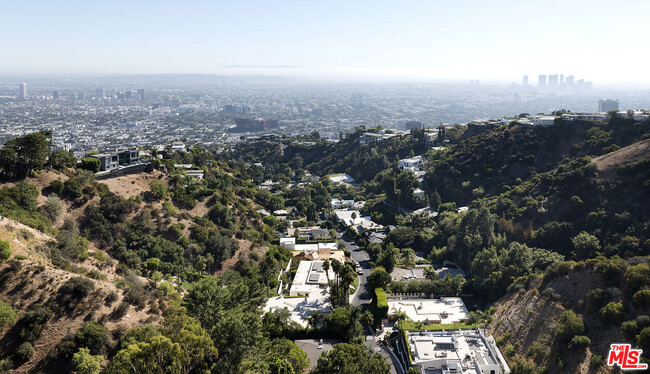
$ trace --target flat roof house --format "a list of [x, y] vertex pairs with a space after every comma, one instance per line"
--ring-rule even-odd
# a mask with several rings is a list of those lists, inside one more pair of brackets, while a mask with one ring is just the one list
[[483, 329], [474, 330], [431, 331], [423, 332], [407, 332], [407, 338], [412, 359], [411, 366], [423, 374], [434, 373], [446, 374], [450, 373], [461, 374], [510, 374], [509, 366], [499, 350], [492, 336], [485, 337]]

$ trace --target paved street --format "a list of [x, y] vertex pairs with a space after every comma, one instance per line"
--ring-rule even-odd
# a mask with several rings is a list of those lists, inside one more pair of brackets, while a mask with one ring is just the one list
[[337, 239], [345, 243], [345, 248], [352, 253], [350, 256], [354, 261], [358, 262], [363, 270], [363, 274], [359, 278], [359, 283], [358, 290], [352, 298], [351, 304], [357, 306], [362, 306], [365, 311], [367, 309], [372, 297], [367, 285], [367, 278], [370, 273], [371, 269], [369, 262], [369, 257], [367, 253], [363, 251], [350, 239], [337, 232]]
[[[350, 256], [353, 260], [359, 263], [364, 273], [359, 278], [359, 285], [358, 290], [352, 297], [351, 304], [357, 306], [362, 306], [363, 310], [367, 310], [372, 298], [370, 291], [367, 284], [367, 278], [371, 271], [368, 254], [360, 249], [352, 240], [346, 237], [341, 233], [337, 232], [337, 240], [341, 241], [345, 244], [345, 248], [351, 253]], [[373, 350], [382, 354], [391, 365], [391, 374], [398, 374], [392, 359], [388, 352], [385, 351], [380, 345], [375, 342], [375, 337], [366, 330], [366, 340], [368, 344], [373, 347]]]

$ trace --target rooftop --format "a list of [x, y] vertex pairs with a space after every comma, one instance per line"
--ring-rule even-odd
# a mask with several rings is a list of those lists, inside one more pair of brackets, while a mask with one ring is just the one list
[[388, 299], [389, 315], [401, 312], [405, 312], [409, 319], [416, 322], [450, 324], [454, 324], [468, 321], [470, 315], [462, 299], [458, 297], [443, 297], [439, 299], [403, 298], [396, 298]]
[[486, 338], [482, 329], [470, 330], [439, 331], [425, 332], [409, 332], [407, 336], [413, 360], [412, 364], [423, 373], [439, 373], [454, 372], [460, 374], [500, 373], [505, 374], [510, 373], [510, 369], [491, 336]]

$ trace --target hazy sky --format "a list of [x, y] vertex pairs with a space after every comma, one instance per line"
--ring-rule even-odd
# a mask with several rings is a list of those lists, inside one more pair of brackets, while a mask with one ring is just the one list
[[215, 73], [220, 74], [263, 73], [279, 75], [309, 75], [396, 79], [428, 78], [439, 79], [505, 79], [519, 82], [522, 74], [529, 74], [531, 82], [536, 82], [537, 74], [565, 73], [600, 82], [637, 81], [650, 82], [648, 69], [650, 28], [648, 24], [650, 0], [586, 1], [508, 1], [492, 0], [468, 1], [450, 0], [294, 1], [275, 0], [261, 1], [235, 0], [221, 1], [69, 0], [28, 1], [0, 0], [0, 75], [49, 74]]

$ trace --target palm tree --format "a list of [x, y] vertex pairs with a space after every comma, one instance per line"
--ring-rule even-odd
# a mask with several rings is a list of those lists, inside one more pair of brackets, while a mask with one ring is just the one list
[[332, 301], [333, 305], [337, 306], [341, 304], [339, 304], [340, 289], [339, 283], [340, 273], [342, 269], [343, 265], [337, 259], [331, 263], [332, 269], [335, 274], [335, 279], [330, 289], [330, 294]]
[[308, 323], [312, 329], [316, 329], [320, 328], [323, 324], [325, 320], [325, 317], [321, 311], [315, 310], [310, 313], [310, 314], [308, 318]]
[[402, 250], [402, 257], [407, 266], [410, 266], [412, 259], [414, 263], [415, 253], [412, 248], [406, 248]]
[[329, 260], [325, 260], [323, 264], [323, 268], [326, 274], [327, 280], [327, 281], [328, 286], [330, 282], [329, 275], [330, 264]]
[[427, 267], [424, 271], [425, 278], [429, 280], [436, 280], [437, 278], [437, 274], [434, 268], [435, 267]]
[[343, 266], [341, 277], [342, 279], [340, 287], [341, 287], [339, 295], [343, 298], [339, 301], [342, 301], [341, 305], [345, 306], [349, 304], [349, 288], [350, 286], [358, 276], [351, 263], [347, 263]]

